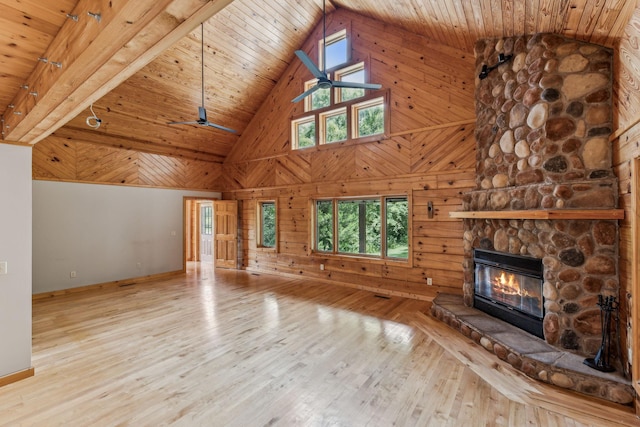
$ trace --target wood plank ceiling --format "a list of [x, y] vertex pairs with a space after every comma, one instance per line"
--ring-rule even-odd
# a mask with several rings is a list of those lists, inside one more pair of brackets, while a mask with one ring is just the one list
[[[302, 45], [320, 21], [322, 12], [322, 0], [284, 0], [280, 1], [234, 0], [205, 22], [205, 105], [210, 121], [239, 130], [236, 135], [205, 127], [182, 125], [168, 126], [167, 121], [195, 120], [201, 100], [200, 60], [200, 30], [197, 22], [188, 22], [192, 31], [159, 55], [149, 55], [148, 64], [98, 100], [88, 96], [75, 101], [75, 111], [83, 111], [65, 125], [52, 122], [40, 135], [55, 131], [58, 136], [151, 152], [219, 162], [223, 161], [275, 84], [295, 57], [293, 52]], [[471, 53], [476, 39], [551, 31], [612, 48], [619, 39], [638, 2], [626, 0], [329, 0], [328, 11], [343, 8], [398, 26], [446, 45]], [[16, 120], [15, 109], [8, 107], [19, 99], [21, 85], [32, 84], [29, 80], [44, 54], [68, 20], [66, 15], [83, 3], [88, 7], [100, 7], [104, 0], [0, 0], [0, 111], [8, 122]], [[98, 130], [86, 126], [91, 101], [95, 112], [104, 121]], [[11, 129], [3, 122], [5, 141], [25, 141], [12, 138]], [[192, 0], [193, 10], [209, 2]]]

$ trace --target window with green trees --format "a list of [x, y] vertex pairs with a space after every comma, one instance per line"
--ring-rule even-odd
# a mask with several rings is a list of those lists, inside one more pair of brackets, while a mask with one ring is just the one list
[[324, 142], [328, 144], [329, 143], [343, 141], [347, 139], [347, 118], [346, 107], [338, 110], [328, 112], [320, 115], [320, 119], [322, 127], [322, 133], [324, 137]]
[[370, 256], [380, 258], [408, 259], [409, 250], [408, 209], [408, 200], [406, 196], [372, 198], [315, 200], [315, 228], [316, 232], [314, 246], [316, 251], [338, 254]]
[[[388, 116], [389, 92], [367, 90], [360, 88], [349, 88], [335, 87], [331, 88], [318, 89], [304, 99], [304, 112], [291, 118], [291, 148], [294, 150], [320, 146], [333, 143], [348, 143], [352, 141], [380, 141], [388, 130], [389, 123]], [[343, 29], [326, 37], [326, 76], [336, 82], [365, 83], [369, 75], [367, 68], [369, 61], [352, 61], [347, 29]], [[303, 89], [307, 91], [317, 85], [318, 79], [312, 79], [304, 82]], [[320, 39], [318, 49], [320, 70], [322, 69], [324, 46]]]
[[276, 205], [274, 201], [263, 201], [258, 203], [259, 207], [259, 220], [258, 247], [275, 248], [276, 244]]

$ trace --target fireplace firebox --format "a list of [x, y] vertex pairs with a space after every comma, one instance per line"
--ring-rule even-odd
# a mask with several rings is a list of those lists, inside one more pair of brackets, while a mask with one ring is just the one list
[[536, 336], [543, 338], [543, 322], [544, 312], [543, 289], [543, 269], [542, 260], [533, 258], [480, 249], [474, 249], [474, 307], [489, 314], [512, 324]]

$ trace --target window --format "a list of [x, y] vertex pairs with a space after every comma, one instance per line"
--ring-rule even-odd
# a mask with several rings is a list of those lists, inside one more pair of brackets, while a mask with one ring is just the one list
[[[361, 83], [365, 83], [365, 75], [364, 62], [359, 63], [354, 65], [340, 70], [335, 73], [335, 80], [337, 81]], [[336, 88], [336, 103], [344, 102], [365, 96], [365, 90], [356, 88]]]
[[257, 242], [257, 246], [265, 248], [276, 248], [277, 235], [276, 231], [277, 227], [276, 222], [276, 205], [275, 201], [258, 201]]
[[347, 255], [354, 255], [389, 259], [408, 260], [409, 254], [409, 223], [408, 200], [406, 196], [396, 196], [354, 199], [342, 199], [316, 200], [314, 214], [314, 249], [319, 252]]
[[325, 144], [347, 140], [347, 117], [346, 108], [342, 108], [340, 109], [327, 112], [320, 115], [321, 139]]
[[333, 243], [334, 239], [334, 232], [333, 227], [334, 221], [333, 202], [329, 200], [321, 200], [316, 202], [315, 216], [316, 222], [316, 250], [324, 252], [332, 252], [334, 247]]
[[349, 59], [349, 53], [346, 29], [344, 29], [331, 35], [326, 37], [326, 49], [323, 49], [323, 40], [319, 40], [319, 51], [320, 53], [319, 58], [320, 68], [323, 68], [324, 61], [323, 52], [326, 52], [326, 65], [325, 69], [329, 70], [346, 63]]
[[200, 227], [201, 227], [200, 234], [205, 235], [212, 235], [212, 206], [201, 206], [201, 210]]
[[298, 149], [315, 146], [316, 142], [315, 116], [311, 116], [292, 121], [292, 145], [294, 149]]
[[[389, 91], [370, 91], [358, 88], [334, 88], [318, 89], [304, 99], [304, 113], [291, 118], [291, 146], [293, 150], [324, 146], [335, 143], [349, 143], [356, 140], [360, 142], [377, 141], [382, 140], [389, 131]], [[366, 83], [367, 78], [366, 61], [349, 64], [350, 56], [350, 48], [347, 36], [347, 30], [344, 29], [326, 38], [326, 53], [327, 69], [332, 71], [326, 75], [335, 82]], [[306, 92], [317, 84], [317, 79], [305, 81], [303, 90]], [[319, 40], [319, 63], [322, 70], [323, 52], [323, 41]]]
[[[330, 98], [330, 88], [320, 89], [316, 90], [313, 94], [305, 98], [305, 111], [311, 111], [330, 106], [331, 101]], [[314, 79], [305, 83], [304, 90], [307, 91], [312, 87], [316, 85], [318, 79]]]
[[353, 122], [353, 138], [360, 138], [384, 133], [385, 127], [384, 98], [380, 97], [358, 104], [352, 105], [352, 115], [355, 119]]

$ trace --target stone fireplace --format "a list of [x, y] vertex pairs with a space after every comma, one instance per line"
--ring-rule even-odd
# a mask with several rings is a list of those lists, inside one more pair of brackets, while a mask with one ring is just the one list
[[[593, 356], [601, 343], [600, 312], [596, 305], [598, 294], [618, 295], [618, 224], [604, 213], [601, 219], [591, 219], [595, 211], [618, 208], [617, 178], [612, 170], [612, 155], [608, 137], [612, 131], [612, 53], [609, 49], [549, 34], [541, 34], [529, 38], [521, 37], [479, 41], [476, 46], [477, 67], [498, 62], [499, 53], [514, 56], [478, 83], [476, 89], [477, 189], [466, 196], [464, 211], [502, 212], [502, 218], [465, 219], [465, 303], [472, 306], [474, 293], [472, 248], [478, 248], [541, 259], [544, 267], [544, 339], [552, 345], [587, 356]], [[543, 213], [551, 209], [565, 215], [554, 220]], [[510, 219], [507, 211], [516, 211]]]
[[[465, 195], [462, 211], [451, 215], [464, 219], [464, 264], [463, 302], [466, 307], [478, 307], [476, 276], [478, 272], [476, 252], [483, 251], [538, 260], [542, 267], [542, 288], [541, 333], [540, 356], [525, 357], [472, 327], [462, 326], [459, 319], [449, 319], [434, 300], [433, 313], [529, 375], [554, 384], [628, 404], [633, 393], [627, 386], [602, 385], [613, 378], [591, 380], [589, 371], [577, 373], [548, 363], [543, 354], [557, 354], [558, 360], [566, 353], [580, 364], [583, 357], [593, 357], [601, 344], [601, 314], [597, 304], [599, 295], [619, 297], [618, 252], [618, 182], [612, 168], [612, 151], [608, 138], [612, 131], [612, 52], [607, 48], [549, 34], [534, 35], [477, 41], [475, 49], [477, 76], [482, 72], [483, 65], [496, 66], [485, 78], [476, 80], [476, 189]], [[474, 317], [467, 309], [461, 309], [463, 315]]]

